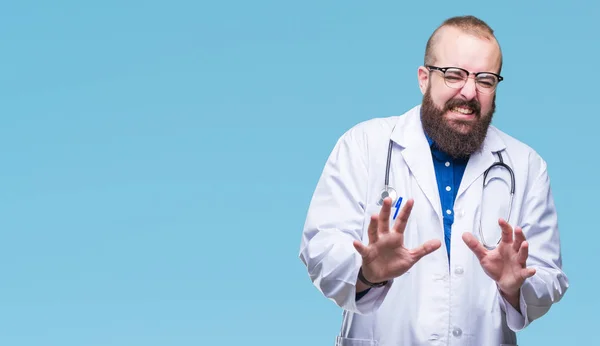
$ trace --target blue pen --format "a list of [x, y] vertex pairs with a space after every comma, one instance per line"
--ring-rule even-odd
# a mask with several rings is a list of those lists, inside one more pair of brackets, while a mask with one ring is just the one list
[[398, 212], [399, 211], [402, 200], [402, 197], [398, 197], [398, 199], [395, 205], [396, 210], [395, 211], [393, 218], [395, 220], [397, 216]]

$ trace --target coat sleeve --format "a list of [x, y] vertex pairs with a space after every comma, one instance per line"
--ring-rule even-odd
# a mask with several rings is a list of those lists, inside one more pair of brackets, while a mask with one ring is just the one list
[[522, 330], [532, 322], [547, 313], [553, 304], [561, 300], [569, 286], [568, 278], [562, 269], [562, 261], [557, 213], [551, 190], [546, 164], [536, 153], [530, 165], [535, 175], [531, 181], [531, 186], [526, 193], [526, 199], [523, 205], [522, 218], [520, 225], [529, 244], [529, 254], [526, 266], [536, 268], [536, 275], [526, 280], [521, 288], [520, 299], [520, 313], [507, 302], [501, 298], [502, 306], [507, 315], [508, 326], [514, 331]]
[[392, 284], [391, 280], [386, 286], [372, 289], [357, 302], [356, 297], [356, 284], [358, 273], [362, 260], [353, 245], [354, 240], [363, 241], [363, 228], [365, 220], [366, 200], [369, 179], [367, 143], [362, 133], [355, 127], [344, 134], [337, 142], [327, 160], [311, 200], [302, 234], [299, 258], [306, 267], [311, 281], [322, 294], [343, 309], [361, 314], [366, 314], [378, 308]]

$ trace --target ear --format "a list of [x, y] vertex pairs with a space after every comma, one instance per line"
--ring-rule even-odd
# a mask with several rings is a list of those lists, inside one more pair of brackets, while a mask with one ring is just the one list
[[426, 67], [422, 66], [421, 65], [418, 69], [418, 77], [419, 87], [423, 95], [426, 92], [429, 81], [429, 71]]

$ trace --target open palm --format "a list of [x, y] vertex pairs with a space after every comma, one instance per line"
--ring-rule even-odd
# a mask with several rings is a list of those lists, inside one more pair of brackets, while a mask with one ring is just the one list
[[372, 282], [379, 282], [395, 278], [403, 274], [411, 268], [416, 262], [424, 256], [436, 250], [441, 246], [441, 241], [434, 239], [428, 241], [414, 249], [407, 249], [404, 245], [404, 232], [414, 203], [413, 199], [409, 199], [401, 210], [399, 215], [391, 229], [389, 226], [389, 222], [392, 201], [389, 197], [384, 200], [380, 213], [371, 217], [368, 233], [369, 244], [365, 245], [356, 239], [353, 244], [356, 249], [362, 257], [362, 268], [365, 278]]
[[528, 244], [520, 227], [515, 227], [513, 240], [513, 229], [505, 220], [501, 219], [498, 221], [502, 231], [502, 238], [499, 244], [495, 249], [491, 250], [486, 249], [471, 233], [463, 233], [463, 239], [467, 245], [478, 258], [483, 269], [486, 274], [495, 281], [502, 292], [507, 295], [517, 295], [524, 281], [535, 274], [535, 268], [526, 268], [526, 261], [528, 257]]

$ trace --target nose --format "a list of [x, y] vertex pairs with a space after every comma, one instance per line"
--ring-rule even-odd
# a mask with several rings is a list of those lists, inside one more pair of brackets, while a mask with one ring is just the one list
[[474, 98], [477, 94], [475, 78], [467, 78], [467, 80], [465, 84], [462, 88], [461, 90], [461, 94], [466, 100], [470, 100]]

